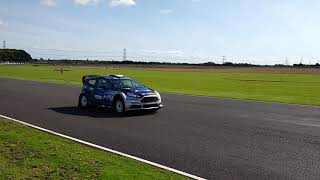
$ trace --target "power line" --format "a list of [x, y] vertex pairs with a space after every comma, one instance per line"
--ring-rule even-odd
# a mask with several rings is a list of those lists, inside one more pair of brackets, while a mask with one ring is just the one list
[[59, 49], [55, 49], [39, 48], [26, 48], [29, 49], [39, 50], [52, 51], [56, 51], [69, 52], [88, 53], [114, 53], [110, 51], [96, 51], [80, 50], [73, 50]]
[[95, 55], [76, 55], [60, 54], [44, 53], [32, 53], [33, 55], [38, 56], [48, 56], [63, 57], [73, 58], [76, 57], [89, 57], [104, 58], [120, 58], [123, 56], [111, 56]]
[[[65, 49], [43, 48], [25, 48], [30, 50], [32, 55], [33, 53], [37, 57], [45, 56], [46, 57], [57, 58], [55, 59], [62, 58], [82, 58], [80, 59], [87, 58], [107, 59], [121, 61], [121, 60], [125, 61], [129, 60], [138, 61], [160, 61], [166, 62], [170, 61], [185, 62], [207, 62], [214, 57], [217, 60], [213, 60], [213, 62], [218, 63], [222, 60], [222, 64], [224, 64], [228, 61], [226, 56], [196, 56], [176, 55], [156, 54], [148, 55], [140, 54], [138, 50], [130, 52], [129, 56], [126, 48], [121, 50], [109, 51], [102, 51], [80, 50]], [[287, 67], [290, 63], [288, 57], [287, 57], [281, 61], [284, 62]], [[290, 59], [291, 63], [299, 61], [299, 56], [294, 58]], [[304, 59], [301, 55], [300, 62], [302, 65], [305, 60], [310, 60], [308, 58]], [[3, 41], [3, 48], [7, 48], [5, 39]], [[231, 57], [231, 60], [237, 61], [236, 57]], [[320, 59], [315, 59], [314, 62], [319, 62]], [[251, 63], [248, 57], [246, 62]], [[311, 63], [312, 65], [312, 61], [309, 61], [309, 66]], [[253, 60], [254, 62], [257, 58]]]
[[[124, 57], [124, 56], [113, 54], [115, 55], [109, 54], [111, 55], [89, 55], [73, 54], [69, 52], [70, 53], [51, 53], [43, 52], [31, 51], [31, 55], [32, 54], [37, 57], [45, 56], [49, 56], [63, 58], [61, 57], [78, 58], [76, 57], [83, 58], [87, 58], [85, 57], [94, 58], [107, 58], [105, 59], [111, 58], [122, 59], [123, 61]], [[145, 55], [137, 56], [128, 56], [126, 50], [125, 56], [125, 60], [129, 59], [128, 58], [136, 60], [155, 60], [159, 61], [164, 60], [178, 60], [182, 61], [187, 60], [191, 60], [194, 58], [190, 57], [183, 57], [165, 56], [149, 56]]]

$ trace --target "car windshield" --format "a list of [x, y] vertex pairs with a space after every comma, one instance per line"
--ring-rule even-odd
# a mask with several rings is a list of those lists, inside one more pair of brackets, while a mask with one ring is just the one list
[[116, 88], [135, 88], [144, 87], [143, 85], [136, 81], [131, 79], [121, 79], [117, 80], [115, 84], [116, 86]]

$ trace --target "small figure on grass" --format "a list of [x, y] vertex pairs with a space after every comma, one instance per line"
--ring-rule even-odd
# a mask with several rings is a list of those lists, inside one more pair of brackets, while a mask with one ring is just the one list
[[64, 71], [62, 65], [60, 68], [60, 72], [62, 76]]

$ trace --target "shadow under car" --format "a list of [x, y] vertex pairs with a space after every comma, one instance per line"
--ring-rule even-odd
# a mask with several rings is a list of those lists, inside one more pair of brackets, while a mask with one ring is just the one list
[[83, 116], [99, 118], [105, 118], [124, 117], [143, 116], [154, 114], [156, 112], [146, 111], [147, 110], [131, 111], [125, 112], [124, 114], [120, 115], [116, 113], [115, 113], [110, 109], [99, 107], [92, 107], [85, 109], [81, 109], [75, 106], [71, 106], [69, 107], [59, 107], [47, 108], [50, 110], [54, 111], [58, 113], [70, 115], [79, 116]]

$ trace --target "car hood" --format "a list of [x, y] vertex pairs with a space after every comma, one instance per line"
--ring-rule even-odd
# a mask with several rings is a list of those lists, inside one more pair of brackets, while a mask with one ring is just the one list
[[142, 96], [151, 95], [155, 95], [155, 94], [154, 90], [150, 89], [146, 87], [141, 87], [137, 88], [124, 88], [123, 87], [122, 92], [127, 93], [129, 92], [132, 93]]

